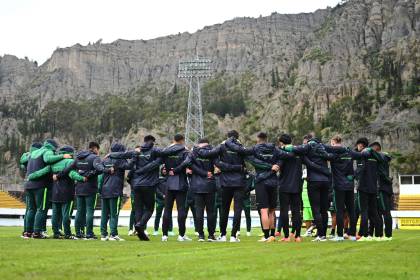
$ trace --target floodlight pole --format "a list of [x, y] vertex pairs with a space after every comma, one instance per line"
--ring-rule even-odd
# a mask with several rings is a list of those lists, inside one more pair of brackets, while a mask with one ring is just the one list
[[185, 126], [185, 137], [187, 146], [191, 146], [198, 142], [199, 139], [204, 137], [203, 115], [202, 111], [201, 92], [201, 79], [211, 77], [211, 71], [210, 66], [211, 60], [201, 58], [197, 58], [189, 61], [183, 61], [179, 63], [178, 77], [181, 78], [187, 79], [189, 87], [188, 101], [186, 125]]

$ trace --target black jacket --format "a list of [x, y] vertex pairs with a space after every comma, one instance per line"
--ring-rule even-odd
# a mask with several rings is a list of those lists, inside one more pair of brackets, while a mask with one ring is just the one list
[[80, 151], [77, 155], [73, 165], [80, 175], [88, 178], [88, 182], [80, 182], [76, 183], [75, 190], [76, 196], [89, 196], [97, 193], [98, 189], [98, 182], [97, 178], [99, 174], [103, 173], [109, 173], [110, 171], [109, 169], [104, 167], [99, 156], [90, 151]]
[[377, 153], [381, 159], [380, 163], [379, 163], [382, 168], [383, 171], [378, 173], [378, 176], [379, 190], [387, 193], [393, 195], [392, 179], [389, 175], [389, 163], [392, 159], [391, 156], [386, 153]]
[[221, 170], [220, 179], [220, 183], [221, 187], [245, 187], [246, 184], [245, 179], [245, 175], [244, 168], [245, 164], [244, 159], [246, 156], [240, 154], [227, 147], [225, 143], [231, 141], [237, 141], [232, 138], [230, 138], [220, 145], [210, 150], [206, 150], [202, 149], [198, 151], [199, 156], [205, 158], [215, 158], [215, 165]]
[[200, 157], [198, 151], [202, 149], [207, 150], [211, 150], [213, 146], [209, 145], [204, 147], [194, 147], [193, 151], [188, 158], [189, 162], [189, 166], [192, 170], [192, 174], [190, 182], [190, 188], [193, 193], [214, 193], [216, 190], [216, 186], [215, 177], [208, 178], [208, 172], [211, 172], [212, 175], [214, 175], [214, 166], [215, 162], [214, 158], [206, 158]]
[[133, 182], [132, 180], [133, 188], [135, 189], [143, 187], [153, 187], [159, 184], [159, 167], [162, 163], [162, 159], [158, 155], [158, 150], [154, 148], [152, 142], [146, 142], [141, 147], [141, 152], [137, 154], [133, 159]]
[[332, 185], [333, 189], [341, 191], [354, 191], [354, 181], [355, 177], [353, 165], [353, 159], [350, 153], [347, 148], [340, 146], [334, 146], [324, 145], [326, 151], [335, 155], [334, 158], [330, 159], [331, 170], [332, 174]]
[[[125, 170], [130, 170], [133, 165], [124, 159], [120, 159], [106, 158], [102, 163], [104, 170], [108, 170], [112, 168], [115, 170], [112, 174], [108, 172], [104, 172], [103, 177], [102, 185], [100, 194], [102, 199], [122, 197], [123, 193], [124, 182]], [[116, 145], [110, 148], [112, 152], [121, 152], [125, 150], [125, 147], [121, 145]]]
[[[184, 191], [188, 190], [188, 183], [187, 179], [186, 170], [187, 165], [185, 161], [189, 153], [189, 152], [184, 145], [177, 144], [173, 144], [164, 149], [163, 154], [163, 162], [167, 172], [166, 178], [167, 190]], [[169, 176], [169, 172], [172, 170], [175, 174], [174, 176]]]
[[378, 189], [378, 161], [374, 158], [370, 148], [369, 148], [359, 152], [348, 149], [348, 151], [352, 158], [360, 161], [360, 169], [358, 164], [358, 178], [359, 182], [358, 186], [358, 190], [367, 193], [377, 193]]
[[302, 178], [302, 160], [300, 156], [296, 156], [287, 159], [281, 160], [279, 164], [280, 166], [279, 188], [279, 192], [290, 193], [300, 193], [302, 190], [303, 179]]
[[296, 155], [306, 156], [310, 162], [312, 162], [317, 166], [323, 169], [315, 168], [311, 165], [307, 166], [308, 173], [307, 182], [329, 182], [330, 178], [328, 169], [328, 165], [327, 161], [334, 158], [334, 155], [327, 153], [324, 146], [316, 139], [312, 139], [306, 144], [297, 146], [285, 149], [288, 151], [293, 151]]

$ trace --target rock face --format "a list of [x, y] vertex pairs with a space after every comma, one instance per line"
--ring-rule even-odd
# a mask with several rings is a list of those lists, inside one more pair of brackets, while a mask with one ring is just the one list
[[[78, 100], [91, 99], [107, 94], [123, 94], [145, 84], [158, 85], [160, 91], [167, 91], [176, 81], [177, 65], [180, 60], [193, 58], [197, 55], [210, 58], [213, 62], [216, 75], [237, 77], [249, 71], [255, 76], [252, 89], [247, 98], [252, 102], [248, 112], [257, 116], [262, 127], [285, 130], [305, 108], [315, 124], [321, 123], [333, 105], [346, 97], [355, 98], [365, 91], [371, 96], [375, 95], [386, 100], [381, 103], [374, 100], [370, 105], [372, 111], [367, 123], [351, 136], [367, 134], [373, 139], [383, 140], [391, 148], [401, 148], [407, 151], [413, 150], [418, 144], [419, 132], [418, 87], [419, 75], [417, 70], [419, 66], [420, 4], [414, 0], [350, 0], [344, 4], [311, 13], [288, 15], [274, 13], [268, 17], [252, 18], [238, 18], [204, 28], [193, 34], [183, 33], [150, 40], [118, 40], [109, 44], [96, 43], [83, 46], [78, 44], [71, 47], [57, 49], [48, 61], [38, 67], [35, 63], [10, 56], [0, 57], [0, 99], [4, 103], [16, 102], [18, 96], [29, 96], [36, 99], [42, 109], [50, 100], [67, 99]], [[412, 105], [403, 108], [390, 105], [388, 101], [391, 95], [384, 95], [398, 83], [401, 89], [414, 80], [415, 92], [407, 102]], [[0, 125], [4, 129], [8, 125], [8, 134], [19, 133], [13, 122], [3, 119]], [[393, 72], [388, 73], [386, 61], [391, 61]], [[357, 98], [353, 106], [358, 107], [357, 100], [365, 101]], [[219, 127], [223, 125], [223, 119], [219, 119]], [[242, 115], [240, 122], [248, 117]]]

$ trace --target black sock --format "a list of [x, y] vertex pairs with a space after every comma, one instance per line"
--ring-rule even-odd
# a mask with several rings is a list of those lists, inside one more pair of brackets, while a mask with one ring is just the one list
[[269, 229], [265, 229], [263, 230], [264, 234], [264, 237], [267, 239], [269, 236]]
[[331, 231], [330, 235], [335, 235], [335, 228], [333, 229], [331, 229]]
[[270, 236], [275, 236], [275, 229], [270, 229]]

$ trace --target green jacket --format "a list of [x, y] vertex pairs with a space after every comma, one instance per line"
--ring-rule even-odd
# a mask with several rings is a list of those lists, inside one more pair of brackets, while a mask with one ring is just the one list
[[55, 154], [55, 148], [49, 142], [45, 142], [42, 148], [35, 150], [30, 152], [29, 160], [27, 166], [27, 181], [25, 184], [25, 189], [34, 189], [46, 187], [51, 186], [51, 177], [50, 175], [51, 171], [51, 167], [50, 165], [62, 159], [63, 159], [63, 154]]

